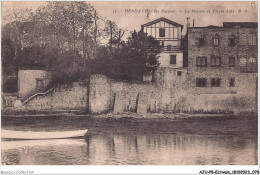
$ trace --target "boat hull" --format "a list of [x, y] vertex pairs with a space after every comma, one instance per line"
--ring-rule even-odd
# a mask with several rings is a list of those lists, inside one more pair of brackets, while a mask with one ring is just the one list
[[17, 131], [1, 129], [1, 135], [3, 139], [27, 139], [32, 140], [51, 139], [56, 139], [71, 138], [82, 137], [86, 134], [88, 130], [87, 129], [83, 130], [66, 131], [62, 131], [48, 132], [50, 131], [43, 132], [25, 131]]

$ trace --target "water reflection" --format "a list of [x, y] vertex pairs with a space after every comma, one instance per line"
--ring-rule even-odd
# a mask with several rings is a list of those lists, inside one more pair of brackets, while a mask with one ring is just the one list
[[161, 164], [168, 165], [211, 165], [220, 164], [225, 165], [234, 164], [238, 165], [253, 164], [257, 164], [257, 138], [243, 138], [236, 136], [229, 137], [215, 136], [190, 135], [184, 134], [142, 134], [138, 135], [118, 134], [102, 134], [98, 135], [87, 135], [85, 139], [67, 139], [28, 141], [2, 141], [2, 163], [12, 164], [35, 165], [53, 165], [75, 164], [79, 165], [98, 164], [136, 164], [157, 165]]

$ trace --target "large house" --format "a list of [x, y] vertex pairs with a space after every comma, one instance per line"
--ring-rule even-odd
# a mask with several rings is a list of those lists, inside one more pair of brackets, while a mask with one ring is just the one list
[[192, 27], [188, 26], [186, 35], [182, 39], [181, 34], [183, 26], [165, 18], [158, 19], [142, 25], [142, 30], [159, 41], [164, 48], [159, 58], [160, 66], [156, 69], [155, 81], [163, 87], [162, 99], [168, 104], [174, 108], [178, 105], [188, 106], [192, 109], [197, 110], [202, 109], [224, 111], [233, 111], [233, 109], [240, 109], [246, 111], [253, 111], [257, 109], [257, 64], [258, 60], [257, 56], [258, 50], [257, 38], [258, 24], [253, 22], [224, 22], [222, 26]]
[[214, 89], [214, 93], [237, 93], [243, 86], [247, 86], [248, 94], [251, 86], [255, 86], [256, 78], [252, 77], [257, 71], [257, 23], [239, 22], [224, 22], [222, 27], [215, 26], [201, 27], [190, 27], [187, 32], [188, 38], [188, 71], [192, 88], [196, 88], [205, 93], [211, 93]]
[[142, 31], [153, 37], [157, 40], [160, 41], [160, 45], [163, 47], [163, 51], [160, 53], [159, 58], [160, 67], [164, 67], [179, 68], [183, 67], [183, 57], [182, 42], [181, 44], [182, 38], [182, 33], [183, 25], [179, 24], [163, 17], [156, 20], [147, 23], [142, 25]]

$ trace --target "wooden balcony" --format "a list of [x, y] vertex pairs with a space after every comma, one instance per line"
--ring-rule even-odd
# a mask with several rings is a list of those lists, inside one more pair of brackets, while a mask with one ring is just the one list
[[166, 46], [162, 47], [162, 50], [160, 51], [167, 52], [171, 52], [182, 51], [182, 47], [180, 46]]

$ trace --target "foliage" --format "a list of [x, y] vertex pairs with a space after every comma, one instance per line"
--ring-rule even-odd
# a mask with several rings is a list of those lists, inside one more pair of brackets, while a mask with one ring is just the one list
[[160, 47], [158, 41], [156, 41], [153, 37], [149, 36], [141, 31], [139, 32], [133, 31], [131, 37], [128, 38], [127, 42], [122, 44], [120, 48], [116, 49], [116, 50], [113, 55], [113, 66], [115, 70], [113, 71], [112, 76], [118, 78], [128, 80], [137, 80], [142, 81], [143, 74], [147, 71], [154, 71], [154, 70], [158, 65], [158, 56], [157, 56], [160, 52]]
[[[6, 21], [2, 29], [2, 62], [3, 82], [10, 85], [4, 85], [4, 90], [9, 91], [14, 84], [13, 82], [17, 80], [17, 72], [21, 69], [40, 69], [52, 71], [55, 83], [65, 83], [82, 79], [86, 79], [90, 74], [106, 74], [112, 78], [130, 80], [141, 80], [145, 71], [153, 71], [158, 64], [157, 55], [159, 52], [159, 45], [156, 40], [142, 32], [132, 32], [132, 35], [125, 41], [121, 41], [125, 31], [119, 28], [116, 23], [108, 20], [103, 20], [91, 5], [85, 2], [46, 2], [46, 6], [41, 6], [34, 13], [31, 9], [23, 10], [19, 10], [10, 14], [12, 20]], [[106, 39], [108, 40], [107, 46], [100, 44]]]

